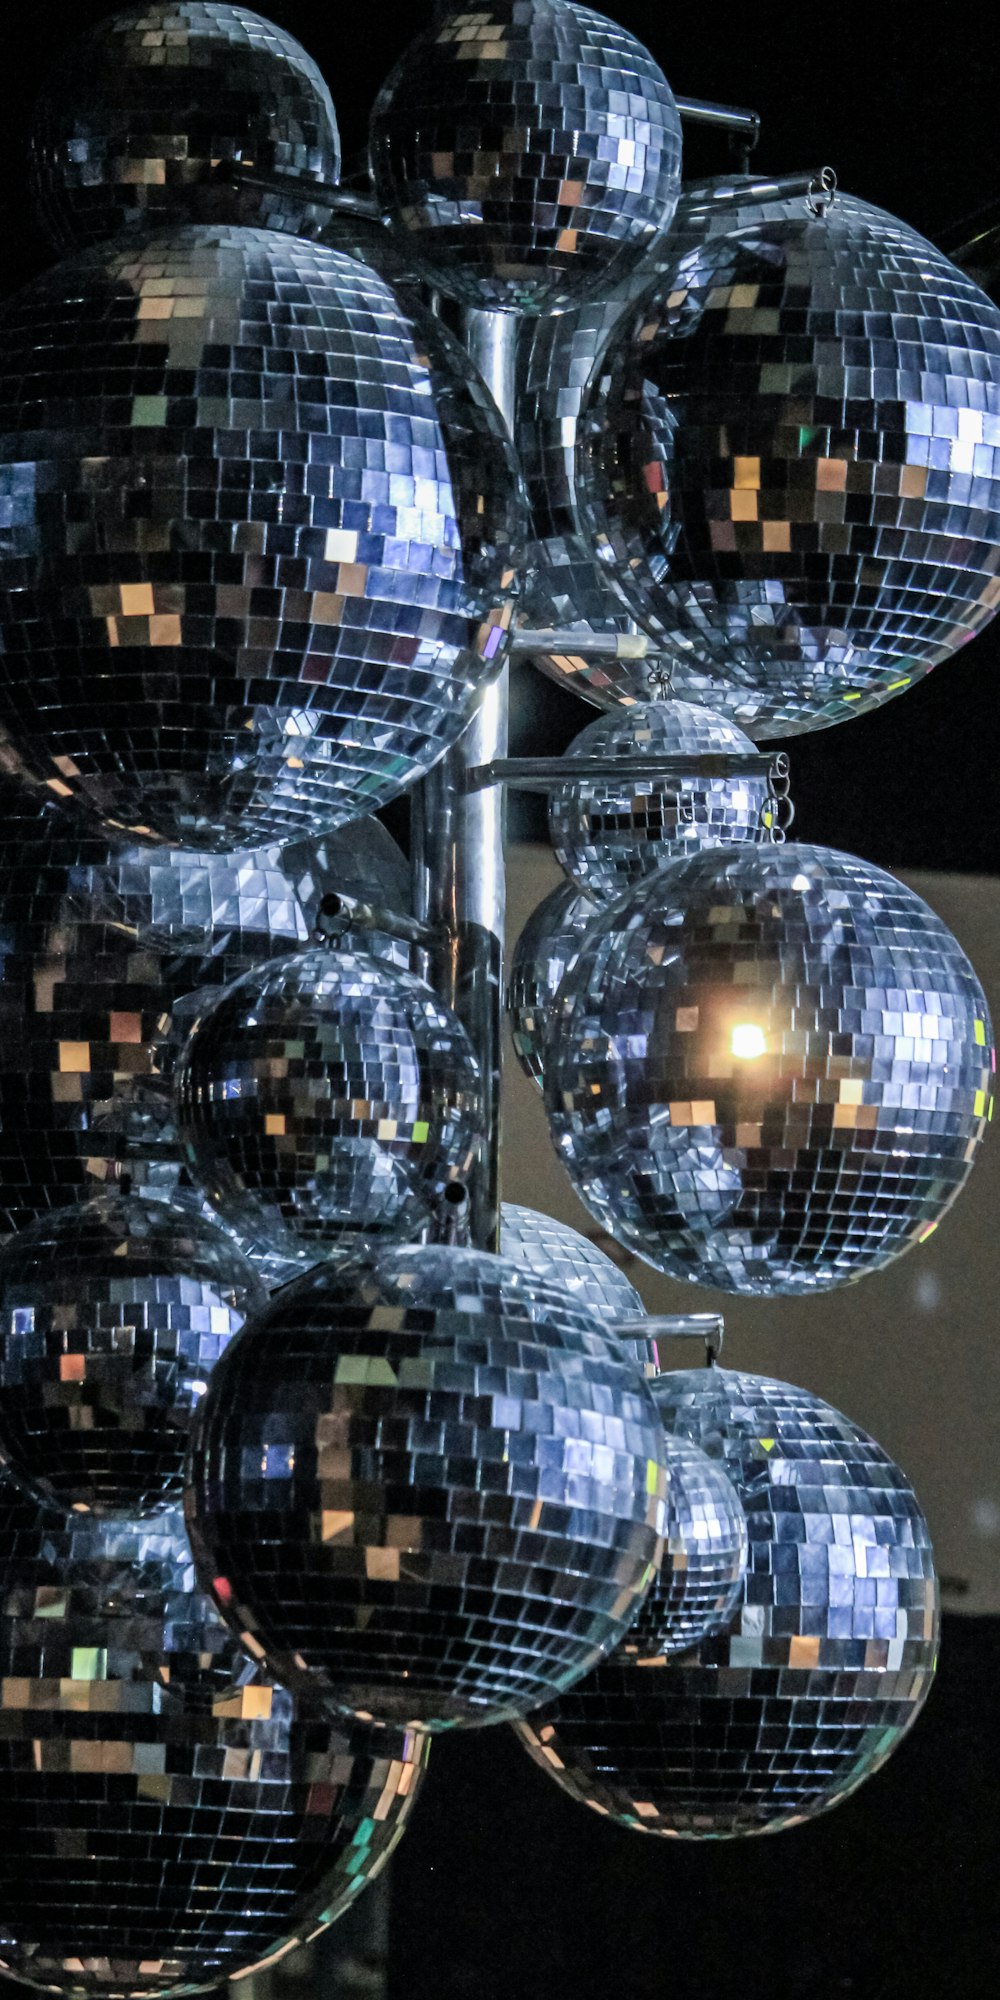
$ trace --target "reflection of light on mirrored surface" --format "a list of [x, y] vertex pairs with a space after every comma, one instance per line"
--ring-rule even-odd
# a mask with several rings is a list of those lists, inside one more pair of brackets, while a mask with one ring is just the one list
[[733, 1026], [731, 1034], [731, 1051], [734, 1056], [745, 1059], [755, 1059], [765, 1052], [766, 1043], [763, 1030], [756, 1023], [740, 1023]]
[[984, 1538], [994, 1538], [1000, 1535], [1000, 1503], [995, 1499], [986, 1497], [975, 1500], [971, 1508], [972, 1525], [977, 1533]]
[[932, 1311], [939, 1306], [942, 1296], [942, 1286], [940, 1280], [933, 1272], [923, 1271], [916, 1277], [912, 1293], [914, 1304], [923, 1311]]

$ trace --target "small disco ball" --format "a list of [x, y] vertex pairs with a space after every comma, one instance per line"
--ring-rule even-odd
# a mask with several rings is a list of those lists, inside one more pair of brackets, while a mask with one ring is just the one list
[[566, 0], [485, 0], [473, 8], [458, 0], [435, 13], [383, 85], [372, 112], [371, 142], [376, 191], [398, 235], [421, 261], [427, 281], [475, 308], [545, 312], [619, 279], [671, 223], [680, 190], [681, 126], [674, 98], [660, 69], [636, 38], [611, 20]]
[[[748, 775], [712, 777], [699, 772], [696, 759], [715, 754], [754, 754], [754, 743], [724, 718], [684, 701], [668, 699], [617, 710], [597, 718], [572, 741], [565, 756], [621, 759], [622, 778], [573, 779], [549, 794], [549, 833], [558, 862], [583, 892], [600, 901], [611, 900], [670, 862], [704, 848], [761, 841], [771, 825], [767, 777]], [[692, 758], [692, 770], [678, 778], [643, 777], [643, 757], [657, 754]]]
[[142, 1192], [173, 1194], [182, 1170], [170, 1091], [172, 1069], [195, 1008], [254, 964], [309, 942], [321, 899], [334, 884], [363, 901], [397, 902], [399, 853], [382, 828], [361, 820], [317, 842], [215, 855], [111, 842], [106, 834], [0, 777], [0, 1235], [125, 1173]]
[[365, 955], [320, 947], [253, 970], [227, 990], [196, 1020], [176, 1073], [177, 1121], [189, 1169], [225, 1222], [301, 1265], [332, 1252], [415, 1235], [435, 1217], [446, 1188], [469, 1172], [478, 1132], [479, 1068], [462, 1024], [422, 980]]
[[574, 965], [587, 929], [597, 919], [598, 907], [572, 883], [562, 883], [537, 906], [520, 934], [513, 956], [507, 990], [507, 1008], [510, 1016], [512, 1044], [522, 1069], [540, 1088], [543, 1084], [543, 1055], [556, 992], [567, 970]]
[[[636, 268], [597, 299], [589, 299], [562, 313], [540, 316], [519, 348], [515, 436], [526, 484], [531, 524], [529, 571], [521, 613], [527, 625], [593, 638], [595, 632], [607, 633], [612, 641], [605, 653], [533, 653], [533, 662], [552, 678], [599, 706], [649, 700], [650, 670], [660, 657], [634, 638], [635, 626], [595, 555], [593, 534], [583, 516], [578, 491], [578, 460], [586, 442], [581, 436], [581, 414], [590, 384], [623, 317], [663, 271], [673, 269], [681, 252], [735, 227], [803, 213], [804, 200], [777, 197], [773, 182], [732, 174], [684, 184], [673, 223], [665, 237], [657, 239]], [[712, 689], [706, 677], [705, 690], [690, 697], [713, 708]], [[673, 671], [669, 648], [661, 663]], [[644, 608], [637, 615], [639, 624], [647, 624]]]
[[411, 316], [375, 272], [333, 249], [255, 229], [187, 227], [133, 246], [120, 241], [86, 252], [47, 273], [0, 309], [0, 503], [9, 518], [0, 557], [0, 723], [26, 773], [88, 806], [118, 833], [217, 851], [315, 834], [375, 810], [420, 777], [458, 735], [506, 647], [522, 515], [519, 476], [500, 416], [453, 342]]
[[879, 1445], [851, 1421], [805, 1390], [758, 1376], [718, 1369], [670, 1372], [651, 1385], [669, 1431], [701, 1447], [728, 1475], [746, 1511], [750, 1554], [734, 1617], [688, 1652], [650, 1673], [620, 1650], [593, 1675], [518, 1730], [529, 1752], [571, 1796], [627, 1826], [665, 1836], [716, 1838], [776, 1831], [799, 1824], [847, 1797], [885, 1762], [921, 1710], [932, 1685], [939, 1630], [938, 1595], [928, 1529], [909, 1482]]
[[[31, 145], [31, 171], [38, 216], [56, 249], [64, 253], [127, 232], [134, 241], [144, 231], [192, 223], [248, 223], [312, 236], [328, 219], [330, 208], [317, 189], [340, 178], [340, 147], [334, 107], [320, 71], [298, 42], [276, 25], [244, 7], [179, 0], [148, 0], [97, 23], [67, 49], [37, 102]], [[282, 192], [240, 183], [237, 171], [283, 178]]]
[[610, 1257], [573, 1228], [525, 1205], [504, 1202], [501, 1208], [500, 1255], [550, 1283], [558, 1284], [570, 1300], [613, 1325], [645, 1316], [646, 1309], [640, 1294]]
[[662, 1546], [664, 1432], [644, 1382], [603, 1322], [554, 1283], [502, 1258], [472, 1250], [420, 1245], [386, 1250], [371, 1266], [321, 1267], [278, 1295], [222, 1358], [197, 1416], [185, 1504], [199, 1573], [225, 1617], [289, 1684], [308, 1686], [334, 1709], [436, 1729], [493, 1722], [530, 1710], [586, 1672], [625, 1633], [653, 1576]]
[[45, 1502], [82, 1512], [139, 1515], [179, 1501], [191, 1418], [216, 1360], [251, 1311], [267, 1302], [266, 1288], [222, 1231], [182, 1206], [104, 1193], [85, 1203], [41, 1217], [0, 1251], [0, 1457]]
[[383, 1866], [405, 1825], [426, 1758], [426, 1738], [331, 1723], [256, 1671], [197, 1588], [182, 1521], [176, 1513], [148, 1523], [108, 1523], [36, 1511], [15, 1484], [5, 1481], [0, 1492], [0, 1776], [9, 1824], [17, 1833], [0, 1844], [0, 1970], [50, 1993], [117, 2000], [200, 1991], [276, 1958], [338, 1917]]
[[833, 725], [879, 705], [950, 656], [990, 620], [1000, 603], [1000, 483], [992, 459], [1000, 438], [1000, 313], [976, 284], [898, 218], [842, 195], [825, 214], [782, 215], [715, 235], [678, 255], [653, 292], [626, 317], [591, 393], [581, 423], [594, 434], [580, 455], [584, 508], [598, 552], [620, 601], [674, 658], [673, 688], [724, 713], [759, 740]]
[[595, 921], [563, 983], [545, 1054], [546, 1102], [557, 1147], [585, 1205], [615, 1237], [669, 1276], [738, 1293], [785, 1295], [822, 1290], [877, 1269], [931, 1233], [966, 1179], [991, 1107], [993, 1051], [988, 1005], [972, 966], [941, 919], [904, 884], [864, 861], [826, 848], [791, 844], [705, 851], [642, 884]]

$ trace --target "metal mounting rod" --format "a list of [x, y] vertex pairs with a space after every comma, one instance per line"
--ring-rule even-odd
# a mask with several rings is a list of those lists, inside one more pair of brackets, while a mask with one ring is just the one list
[[761, 117], [759, 113], [751, 109], [720, 104], [691, 97], [682, 96], [675, 94], [675, 102], [682, 121], [703, 124], [727, 130], [744, 138], [751, 147], [757, 143], [761, 129]]
[[810, 171], [804, 170], [773, 177], [736, 176], [728, 183], [722, 180], [699, 200], [696, 193], [691, 198], [690, 207], [693, 213], [717, 213], [719, 209], [806, 196], [814, 189], [825, 185], [825, 177], [831, 175], [833, 169], [823, 166]]
[[244, 168], [238, 163], [223, 162], [218, 171], [217, 178], [231, 184], [290, 196], [306, 202], [314, 200], [337, 211], [377, 220], [381, 219], [381, 211], [374, 197], [334, 184], [278, 171], [263, 173], [251, 167]]
[[[481, 1149], [469, 1178], [470, 1239], [476, 1248], [498, 1249], [500, 1218], [500, 1103], [505, 885], [503, 842], [503, 790], [487, 776], [474, 788], [467, 783], [471, 769], [486, 771], [504, 756], [507, 747], [508, 675], [506, 667], [488, 688], [464, 734], [411, 796], [411, 847], [415, 914], [440, 932], [445, 940], [428, 954], [430, 979], [467, 1029], [480, 1062], [483, 1079]], [[513, 418], [517, 315], [468, 308], [464, 315], [465, 344], [509, 426]]]
[[315, 934], [321, 942], [334, 941], [350, 931], [379, 932], [424, 950], [431, 950], [440, 940], [440, 931], [405, 913], [370, 904], [348, 894], [330, 891], [324, 895], [318, 907]]
[[714, 1365], [722, 1349], [724, 1337], [724, 1318], [719, 1312], [669, 1315], [651, 1315], [615, 1322], [613, 1330], [618, 1339], [646, 1346], [649, 1351], [644, 1373], [651, 1376], [665, 1372], [660, 1353], [660, 1344], [669, 1339], [691, 1339], [705, 1343], [707, 1365]]
[[500, 784], [519, 790], [549, 791], [575, 779], [621, 781], [637, 778], [685, 779], [693, 775], [722, 778], [741, 774], [767, 776], [774, 756], [755, 751], [693, 754], [644, 753], [640, 759], [609, 756], [495, 759], [486, 765], [469, 767], [462, 780], [468, 792]]
[[511, 652], [517, 655], [538, 653], [571, 655], [582, 658], [614, 656], [623, 659], [645, 659], [653, 643], [645, 633], [620, 633], [580, 632], [567, 629], [521, 629], [514, 630], [510, 645]]

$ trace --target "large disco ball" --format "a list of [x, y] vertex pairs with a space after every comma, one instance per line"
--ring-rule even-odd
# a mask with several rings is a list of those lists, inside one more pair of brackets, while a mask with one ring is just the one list
[[[329, 200], [317, 199], [317, 184], [336, 182], [340, 168], [339, 136], [330, 93], [316, 65], [294, 38], [250, 9], [195, 0], [149, 0], [100, 21], [67, 48], [44, 88], [36, 108], [30, 152], [35, 200], [47, 234], [60, 252], [83, 247], [126, 231], [134, 241], [144, 231], [192, 222], [236, 222], [313, 234], [329, 217]], [[280, 174], [284, 183], [281, 193], [238, 183], [239, 168], [264, 176]]]
[[937, 1586], [927, 1525], [908, 1481], [877, 1442], [810, 1392], [761, 1377], [716, 1369], [670, 1372], [651, 1385], [669, 1431], [700, 1446], [727, 1472], [746, 1510], [750, 1557], [730, 1624], [652, 1673], [621, 1650], [592, 1676], [518, 1730], [531, 1755], [573, 1796], [621, 1824], [659, 1835], [710, 1838], [777, 1831], [798, 1824], [844, 1799], [885, 1762], [919, 1713], [932, 1685], [939, 1626]]
[[224, 1221], [300, 1265], [337, 1250], [414, 1236], [436, 1217], [447, 1187], [468, 1174], [478, 1137], [480, 1069], [459, 1020], [421, 979], [365, 955], [320, 947], [253, 970], [218, 997], [195, 1022], [176, 1074], [177, 1121], [190, 1170]]
[[663, 1526], [663, 1431], [645, 1383], [602, 1321], [554, 1283], [487, 1252], [431, 1246], [386, 1250], [371, 1267], [320, 1267], [277, 1296], [228, 1349], [215, 1371], [193, 1433], [186, 1511], [200, 1575], [225, 1616], [291, 1685], [311, 1686], [333, 1708], [436, 1728], [487, 1723], [527, 1711], [580, 1676], [624, 1634], [655, 1572]]
[[267, 1302], [266, 1288], [222, 1231], [183, 1206], [108, 1193], [42, 1217], [11, 1240], [0, 1254], [0, 1457], [43, 1501], [80, 1512], [137, 1515], [179, 1502], [191, 1419], [213, 1365], [251, 1311]]
[[111, 841], [100, 831], [0, 779], [0, 1233], [18, 1229], [48, 1209], [75, 1200], [93, 1183], [126, 1174], [146, 1192], [171, 1192], [182, 1172], [170, 1090], [173, 1065], [197, 1005], [253, 965], [308, 943], [322, 898], [335, 885], [366, 900], [399, 903], [398, 851], [382, 828], [361, 820], [317, 842], [214, 855]]
[[1000, 488], [991, 456], [1000, 439], [1000, 313], [976, 284], [900, 220], [847, 195], [821, 216], [809, 210], [717, 234], [685, 250], [624, 323], [594, 387], [587, 422], [598, 433], [581, 458], [597, 551], [621, 600], [675, 657], [673, 687], [726, 713], [757, 740], [831, 725], [875, 707], [950, 656], [988, 622], [1000, 603]]
[[385, 82], [373, 108], [371, 134], [376, 191], [396, 231], [420, 259], [431, 282], [472, 306], [534, 312], [555, 308], [616, 279], [635, 264], [674, 215], [680, 188], [681, 127], [673, 95], [660, 69], [633, 35], [596, 12], [563, 0], [486, 0], [472, 8], [457, 0], [436, 12]]
[[537, 906], [519, 936], [512, 959], [506, 999], [514, 1051], [525, 1074], [541, 1088], [545, 1042], [557, 990], [567, 970], [575, 964], [584, 936], [598, 914], [598, 907], [572, 883], [561, 883]]
[[[636, 626], [595, 554], [594, 538], [583, 512], [578, 471], [582, 447], [581, 414], [616, 328], [660, 273], [673, 267], [680, 253], [720, 233], [763, 220], [803, 214], [804, 199], [781, 197], [774, 183], [732, 174], [684, 184], [671, 229], [654, 243], [635, 269], [596, 299], [587, 299], [564, 312], [540, 316], [519, 346], [515, 436], [526, 483], [531, 525], [529, 567], [523, 609], [526, 624], [591, 639], [598, 633], [609, 635], [608, 648], [532, 654], [535, 663], [551, 677], [599, 706], [648, 700], [651, 668], [674, 668], [668, 647], [665, 657], [635, 639]], [[714, 706], [708, 684], [695, 698]], [[646, 607], [633, 607], [639, 625], [646, 625]]]
[[0, 562], [0, 720], [27, 772], [89, 806], [119, 832], [218, 850], [311, 834], [373, 811], [424, 772], [459, 734], [505, 647], [521, 514], [518, 478], [500, 415], [452, 342], [424, 316], [414, 321], [374, 271], [329, 248], [259, 230], [190, 227], [132, 246], [117, 242], [80, 255], [39, 279], [0, 310], [0, 502], [8, 511]]
[[111, 2000], [196, 1992], [273, 1958], [339, 1916], [383, 1865], [404, 1827], [427, 1754], [424, 1738], [329, 1722], [253, 1669], [196, 1585], [182, 1522], [176, 1514], [149, 1523], [103, 1523], [39, 1513], [6, 1481], [0, 1493], [0, 1778], [11, 1834], [0, 1846], [0, 1968], [18, 1979], [77, 2000], [92, 1994]]
[[[738, 728], [712, 712], [680, 700], [669, 699], [616, 710], [595, 719], [570, 743], [567, 758], [611, 758], [621, 761], [620, 778], [574, 778], [549, 792], [550, 842], [561, 865], [582, 891], [599, 902], [612, 899], [670, 862], [706, 847], [759, 841], [766, 836], [772, 820], [767, 777], [754, 775], [709, 776], [698, 768], [698, 759], [714, 755], [754, 755], [754, 745]], [[644, 776], [643, 758], [656, 754], [691, 759], [691, 769], [674, 778]]]
[[522, 1204], [504, 1202], [501, 1207], [500, 1255], [536, 1275], [560, 1286], [568, 1298], [613, 1325], [645, 1316], [645, 1308], [640, 1294], [617, 1264], [591, 1241], [572, 1227]]
[[735, 1292], [783, 1295], [824, 1289], [879, 1268], [930, 1233], [963, 1185], [985, 1128], [992, 1092], [992, 1033], [986, 1000], [973, 968], [941, 919], [903, 883], [865, 862], [826, 848], [790, 844], [704, 852], [651, 878], [595, 921], [563, 983], [545, 1054], [546, 1101], [558, 1149], [586, 1206], [616, 1237], [670, 1276]]

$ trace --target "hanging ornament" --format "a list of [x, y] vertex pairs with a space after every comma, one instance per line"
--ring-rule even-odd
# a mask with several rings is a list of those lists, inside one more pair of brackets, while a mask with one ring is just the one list
[[[35, 111], [31, 163], [36, 204], [47, 235], [62, 253], [126, 232], [136, 241], [142, 231], [192, 222], [253, 224], [312, 235], [329, 217], [329, 202], [318, 198], [318, 185], [338, 181], [341, 151], [334, 108], [320, 70], [297, 41], [276, 25], [243, 7], [184, 0], [150, 0], [101, 20], [67, 48], [42, 91]], [[236, 179], [239, 168], [262, 176], [281, 175], [281, 194]]]
[[77, 256], [36, 281], [0, 310], [0, 490], [11, 493], [12, 518], [0, 556], [0, 722], [28, 774], [87, 804], [118, 832], [217, 850], [311, 834], [373, 811], [423, 774], [463, 729], [478, 691], [501, 662], [514, 585], [514, 538], [521, 532], [520, 491], [511, 448], [498, 413], [424, 316], [417, 325], [369, 267], [324, 247], [258, 230], [186, 228], [132, 246], [117, 242]]
[[931, 1233], [966, 1179], [991, 1107], [993, 1053], [989, 1011], [975, 972], [944, 923], [904, 884], [868, 863], [830, 849], [791, 844], [706, 851], [653, 877], [596, 919], [561, 987], [545, 1055], [546, 1101], [558, 1150], [586, 1206], [604, 1227], [667, 1275], [736, 1292], [776, 1295], [822, 1290], [877, 1269]]
[[572, 883], [562, 883], [538, 905], [519, 936], [512, 959], [507, 995], [513, 1047], [524, 1073], [541, 1087], [543, 1082], [543, 1052], [556, 992], [566, 972], [575, 964], [584, 936], [598, 915], [598, 907]]
[[414, 1236], [435, 1216], [446, 1188], [468, 1174], [478, 1132], [479, 1068], [463, 1027], [423, 981], [367, 956], [320, 947], [254, 970], [228, 989], [196, 1020], [177, 1070], [177, 1120], [189, 1169], [225, 1222], [300, 1266], [335, 1251]]
[[433, 1246], [387, 1250], [370, 1267], [318, 1268], [272, 1300], [221, 1360], [198, 1413], [185, 1506], [200, 1574], [228, 1622], [291, 1684], [312, 1688], [332, 1709], [439, 1728], [493, 1722], [528, 1710], [577, 1678], [623, 1636], [651, 1581], [661, 1548], [664, 1489], [662, 1428], [644, 1382], [601, 1320], [555, 1284], [487, 1252]]
[[[610, 637], [606, 651], [533, 653], [534, 662], [552, 678], [599, 705], [647, 701], [651, 664], [670, 671], [672, 655], [650, 651], [595, 554], [593, 534], [583, 515], [578, 492], [578, 456], [581, 449], [581, 412], [589, 385], [619, 324], [625, 331], [627, 311], [683, 253], [712, 237], [762, 221], [802, 215], [803, 197], [781, 198], [779, 185], [754, 177], [730, 174], [684, 184], [672, 227], [645, 252], [638, 266], [597, 299], [587, 299], [564, 312], [540, 316], [519, 349], [515, 437], [527, 486], [532, 533], [522, 618], [531, 627], [577, 633], [584, 640], [602, 632]], [[691, 698], [716, 706], [707, 685]], [[645, 608], [634, 607], [639, 625], [646, 626]]]
[[0, 1969], [50, 1993], [124, 2000], [203, 1990], [277, 1957], [339, 1916], [384, 1864], [406, 1822], [426, 1757], [426, 1738], [329, 1723], [254, 1670], [196, 1586], [182, 1522], [175, 1513], [149, 1524], [103, 1523], [37, 1512], [17, 1488], [5, 1481], [0, 1489], [0, 1776], [12, 1836], [0, 1843]]
[[[110, 842], [105, 834], [0, 778], [0, 1233], [18, 1229], [48, 1209], [78, 1199], [92, 1183], [127, 1173], [137, 1190], [172, 1194], [182, 1171], [170, 1092], [173, 1065], [197, 1006], [252, 965], [308, 943], [322, 898], [333, 885], [364, 900], [398, 905], [402, 857], [382, 827], [360, 820], [317, 843], [215, 855]], [[366, 939], [369, 948], [399, 950], [398, 945]]]
[[681, 124], [672, 93], [659, 67], [632, 34], [597, 13], [564, 0], [487, 0], [472, 9], [461, 0], [436, 12], [387, 79], [375, 103], [370, 126], [376, 191], [398, 234], [420, 258], [428, 281], [471, 306], [533, 312], [553, 309], [614, 280], [634, 265], [674, 215], [680, 188]]
[[501, 1210], [500, 1255], [549, 1283], [559, 1285], [569, 1300], [613, 1325], [645, 1315], [642, 1297], [616, 1263], [585, 1236], [569, 1226], [521, 1204], [503, 1202]]
[[[549, 793], [550, 842], [561, 865], [585, 894], [603, 903], [655, 873], [662, 865], [703, 848], [760, 841], [768, 833], [770, 809], [766, 776], [710, 777], [698, 770], [698, 759], [713, 755], [754, 754], [753, 742], [724, 718], [683, 701], [668, 698], [614, 711], [593, 721], [569, 745], [566, 758], [620, 758], [621, 778], [575, 778]], [[691, 756], [692, 770], [676, 778], [644, 777], [642, 767], [645, 755]]]
[[582, 454], [586, 509], [607, 574], [622, 603], [671, 652], [675, 691], [724, 712], [758, 740], [831, 725], [875, 707], [950, 656], [989, 621], [1000, 603], [1000, 491], [991, 451], [1000, 441], [1000, 313], [972, 281], [898, 218], [843, 194], [802, 206], [799, 214], [715, 235], [678, 258], [616, 335], [582, 422], [595, 435]]
[[661, 1835], [712, 1838], [774, 1831], [799, 1824], [848, 1796], [884, 1763], [920, 1712], [932, 1684], [939, 1629], [937, 1585], [927, 1527], [909, 1482], [875, 1440], [816, 1396], [788, 1384], [719, 1368], [668, 1372], [651, 1386], [670, 1432], [703, 1448], [728, 1475], [746, 1511], [750, 1554], [734, 1617], [690, 1651], [653, 1671], [622, 1651], [518, 1731], [530, 1754], [574, 1797], [627, 1826]]
[[182, 1206], [104, 1193], [85, 1203], [43, 1217], [14, 1238], [0, 1255], [0, 1457], [44, 1502], [80, 1512], [137, 1515], [179, 1502], [191, 1417], [217, 1358], [251, 1311], [267, 1302], [265, 1287], [223, 1232]]

